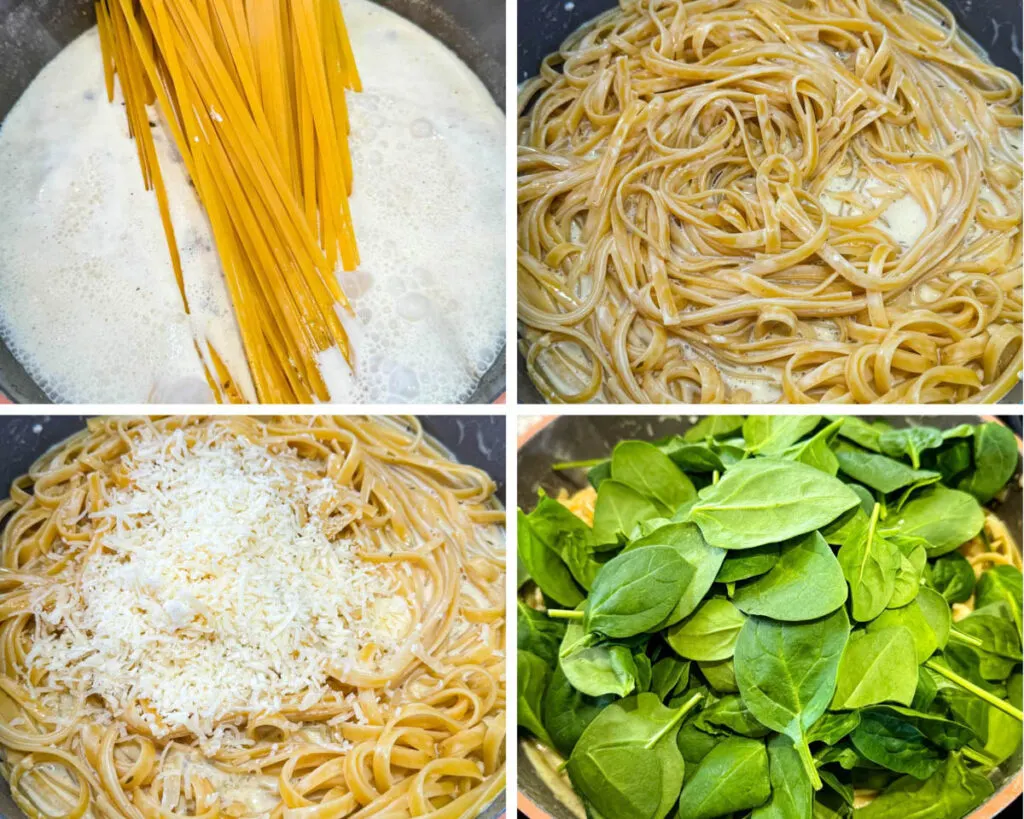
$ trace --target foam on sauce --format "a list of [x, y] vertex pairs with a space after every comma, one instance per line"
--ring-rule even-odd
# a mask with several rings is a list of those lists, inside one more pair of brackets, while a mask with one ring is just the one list
[[[207, 222], [174, 147], [152, 110], [154, 138], [167, 188], [193, 316], [182, 310], [154, 195], [145, 189], [119, 96], [113, 105], [106, 101], [98, 36], [93, 28], [64, 49], [35, 79], [0, 127], [0, 335], [51, 399], [70, 402], [211, 401], [192, 335], [209, 338], [252, 397], [240, 337]], [[362, 261], [359, 271], [339, 274], [357, 314], [341, 313], [357, 357], [353, 376], [336, 350], [323, 354], [321, 364], [334, 401], [451, 403], [467, 397], [500, 350], [504, 328], [504, 117], [478, 79], [449, 49], [403, 18], [366, 0], [344, 0], [343, 5], [365, 91], [348, 95], [355, 182], [351, 205]]]

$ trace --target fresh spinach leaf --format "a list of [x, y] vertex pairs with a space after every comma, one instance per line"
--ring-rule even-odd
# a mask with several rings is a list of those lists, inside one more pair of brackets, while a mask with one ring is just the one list
[[936, 557], [951, 552], [977, 535], [984, 526], [984, 512], [976, 500], [969, 494], [939, 485], [929, 487], [907, 503], [899, 513], [890, 516], [884, 523], [883, 534], [891, 533], [922, 538], [927, 544], [928, 557]]
[[668, 655], [657, 660], [652, 667], [652, 677], [650, 689], [655, 694], [663, 701], [674, 695], [678, 695], [685, 690], [689, 683], [690, 661], [681, 659]]
[[869, 803], [855, 812], [856, 819], [947, 819], [964, 816], [994, 793], [994, 787], [987, 777], [967, 767], [960, 755], [955, 753], [948, 756], [938, 771], [924, 781], [909, 775], [899, 778]]
[[847, 710], [887, 702], [894, 702], [907, 705], [912, 701], [917, 684], [918, 668], [915, 657], [913, 636], [907, 628], [901, 626], [875, 631], [855, 630], [851, 635], [839, 666], [831, 708], [835, 710]]
[[617, 444], [613, 451], [611, 463], [611, 479], [631, 487], [644, 496], [652, 499], [670, 512], [697, 494], [692, 483], [667, 455], [649, 442], [627, 440]]
[[615, 547], [628, 537], [638, 523], [658, 516], [664, 512], [653, 501], [630, 486], [613, 479], [608, 479], [601, 482], [595, 503], [593, 535], [598, 548], [605, 546]]
[[986, 680], [1005, 680], [1022, 658], [1020, 637], [1015, 626], [1010, 606], [1001, 600], [975, 610], [955, 624], [957, 631], [980, 641], [982, 645], [973, 647], [979, 658], [979, 671]]
[[681, 436], [676, 435], [656, 442], [654, 445], [665, 454], [682, 470], [689, 473], [708, 473], [716, 471], [724, 471], [725, 465], [717, 452], [706, 442], [694, 443], [688, 442]]
[[765, 737], [772, 731], [757, 721], [747, 708], [743, 699], [737, 695], [728, 695], [707, 706], [695, 719], [697, 727], [710, 733], [722, 733], [724, 729], [735, 734], [755, 738]]
[[837, 554], [838, 562], [849, 585], [852, 602], [852, 616], [857, 621], [870, 621], [879, 615], [889, 604], [894, 592], [896, 580], [901, 564], [901, 553], [896, 547], [879, 533], [877, 528], [880, 506], [876, 503], [867, 527], [845, 542]]
[[935, 456], [934, 467], [942, 474], [944, 483], [954, 485], [953, 480], [965, 472], [972, 466], [972, 445], [966, 441], [959, 440], [944, 448]]
[[975, 604], [976, 609], [983, 608], [1001, 602], [1006, 605], [1017, 628], [1019, 638], [1022, 634], [1022, 589], [1024, 589], [1024, 579], [1020, 570], [1010, 565], [1002, 565], [989, 568], [983, 572], [978, 580]]
[[601, 484], [606, 480], [611, 479], [611, 461], [609, 459], [597, 464], [588, 470], [587, 476], [588, 481], [594, 489], [599, 489]]
[[728, 549], [747, 549], [788, 539], [814, 530], [832, 521], [859, 502], [858, 496], [839, 481], [807, 465], [790, 461], [756, 458], [741, 462], [727, 470], [718, 482], [700, 491], [697, 502], [690, 510], [691, 521], [697, 523], [709, 544]]
[[573, 621], [568, 624], [559, 652], [559, 665], [570, 683], [579, 691], [593, 697], [600, 697], [609, 693], [623, 698], [635, 689], [637, 672], [631, 647], [620, 643], [603, 642], [598, 634], [586, 631], [578, 621]]
[[652, 681], [653, 672], [651, 660], [645, 651], [646, 646], [642, 646], [639, 651], [634, 651], [633, 655], [634, 663], [637, 669], [636, 681], [636, 685], [635, 689], [637, 693], [643, 693], [649, 691]]
[[713, 662], [698, 662], [698, 668], [711, 688], [719, 694], [738, 693], [739, 689], [736, 679], [734, 663], [732, 659]]
[[683, 438], [685, 442], [699, 442], [711, 438], [719, 439], [724, 438], [742, 429], [744, 422], [744, 416], [738, 415], [719, 416], [711, 415], [703, 418], [684, 433]]
[[[819, 533], [813, 532], [782, 545], [780, 559], [768, 573], [738, 587], [732, 600], [743, 613], [788, 621], [811, 620], [825, 615], [841, 607], [846, 600], [848, 592], [843, 570], [828, 544]], [[814, 577], [814, 583], [806, 582], [809, 577]]]
[[566, 626], [565, 622], [550, 618], [543, 612], [531, 608], [520, 600], [517, 604], [517, 649], [528, 651], [543, 659], [548, 666], [553, 667], [557, 664], [559, 647], [564, 636]]
[[999, 423], [989, 422], [978, 426], [974, 431], [973, 448], [974, 470], [960, 481], [958, 488], [971, 494], [981, 503], [987, 503], [1005, 486], [1016, 470], [1019, 458], [1016, 438], [1011, 430]]
[[622, 552], [603, 566], [598, 574], [584, 609], [583, 627], [588, 631], [595, 631], [611, 637], [628, 637], [654, 630], [673, 610], [693, 574], [692, 566], [680, 557], [676, 550], [667, 546], [650, 546], [642, 549]]
[[746, 618], [730, 601], [722, 597], [714, 597], [705, 601], [688, 617], [668, 630], [666, 640], [676, 653], [685, 658], [700, 661], [719, 661], [732, 657], [736, 640]]
[[914, 653], [917, 664], [923, 663], [937, 650], [944, 648], [948, 640], [951, 626], [950, 607], [936, 591], [923, 587], [911, 603], [903, 607], [886, 610], [867, 626], [867, 631], [871, 633], [904, 626], [910, 633], [914, 644]]
[[554, 550], [549, 548], [534, 530], [529, 516], [519, 509], [517, 516], [517, 550], [531, 577], [545, 595], [564, 606], [574, 607], [584, 600], [583, 594], [573, 578], [569, 569]]
[[742, 737], [730, 737], [717, 744], [701, 761], [696, 771], [686, 783], [679, 798], [678, 819], [711, 819], [754, 808], [765, 803], [771, 794], [767, 753], [764, 741]]
[[826, 416], [832, 421], [842, 419], [844, 423], [839, 431], [839, 435], [865, 448], [880, 453], [880, 446], [879, 441], [880, 435], [890, 427], [882, 422], [869, 423], [856, 416]]
[[860, 721], [860, 711], [849, 711], [847, 712], [825, 712], [808, 730], [806, 736], [808, 743], [818, 741], [831, 745], [836, 744], [856, 728]]
[[850, 736], [852, 743], [859, 753], [867, 759], [895, 772], [911, 775], [919, 779], [926, 779], [938, 770], [944, 760], [945, 752], [934, 744], [909, 720], [901, 719], [899, 714], [885, 710], [868, 708], [863, 711], [860, 723]]
[[555, 749], [565, 757], [569, 756], [583, 731], [607, 705], [615, 700], [615, 695], [607, 695], [595, 698], [586, 695], [576, 689], [569, 681], [560, 667], [556, 667], [551, 677], [542, 705], [542, 720]]
[[929, 586], [941, 594], [948, 603], [962, 603], [968, 600], [974, 592], [976, 581], [974, 571], [967, 559], [959, 551], [953, 551], [936, 559], [928, 565], [925, 571], [925, 579]]
[[883, 715], [889, 719], [899, 719], [912, 725], [933, 744], [946, 751], [958, 750], [975, 738], [975, 732], [968, 726], [941, 716], [895, 705], [882, 705], [864, 709], [863, 715]]
[[726, 551], [709, 545], [696, 524], [673, 522], [658, 527], [644, 536], [629, 542], [623, 553], [651, 546], [665, 546], [673, 548], [691, 567], [692, 574], [675, 607], [663, 623], [663, 627], [677, 622], [692, 613], [710, 589], [726, 555]]
[[813, 813], [814, 791], [812, 784], [805, 771], [799, 754], [790, 738], [780, 734], [768, 740], [767, 746], [771, 792], [770, 800], [762, 806], [755, 808], [751, 815], [751, 819], [811, 819]]
[[907, 605], [915, 599], [919, 592], [923, 575], [927, 565], [927, 552], [924, 544], [914, 541], [905, 541], [897, 537], [894, 541], [900, 554], [900, 564], [897, 572], [892, 595], [887, 607], [896, 608]]
[[764, 725], [791, 738], [804, 762], [805, 770], [815, 787], [821, 787], [807, 744], [806, 733], [826, 710], [835, 690], [837, 673], [849, 633], [849, 621], [843, 607], [824, 617], [806, 623], [782, 623], [761, 617], [750, 617], [742, 629], [735, 648], [734, 664], [740, 694], [754, 717]]
[[806, 435], [813, 431], [820, 421], [822, 416], [788, 415], [750, 415], [745, 421], [742, 429], [746, 448], [748, 452], [765, 456], [778, 456]]
[[781, 553], [780, 544], [768, 544], [750, 549], [726, 553], [715, 580], [719, 583], [733, 583], [765, 574], [778, 563]]
[[707, 755], [721, 740], [720, 736], [710, 734], [697, 728], [694, 718], [683, 723], [677, 737], [677, 746], [685, 760], [684, 783], [693, 777], [700, 763]]
[[602, 814], [619, 819], [663, 819], [672, 808], [682, 786], [684, 761], [675, 742], [679, 727], [689, 708], [685, 706], [675, 710], [666, 708], [654, 694], [646, 693], [609, 705], [585, 729], [568, 760], [566, 770], [574, 787], [584, 800], [600, 808]]
[[825, 427], [806, 440], [795, 444], [784, 451], [780, 456], [786, 459], [794, 460], [811, 466], [833, 477], [837, 474], [839, 467], [838, 461], [833, 451], [832, 445], [843, 419], [839, 419]]
[[551, 670], [544, 660], [528, 651], [517, 650], [517, 723], [533, 734], [544, 743], [551, 745], [552, 741], [546, 730], [540, 717], [543, 698], [547, 688]]
[[884, 494], [888, 494], [904, 487], [913, 485], [917, 486], [937, 481], [941, 478], [940, 473], [915, 469], [899, 461], [884, 455], [868, 452], [841, 442], [835, 449], [840, 471], [856, 481]]
[[884, 431], [879, 436], [878, 442], [881, 452], [893, 458], [907, 457], [915, 469], [919, 469], [921, 455], [924, 451], [941, 447], [945, 439], [941, 431], [934, 427], [918, 426]]

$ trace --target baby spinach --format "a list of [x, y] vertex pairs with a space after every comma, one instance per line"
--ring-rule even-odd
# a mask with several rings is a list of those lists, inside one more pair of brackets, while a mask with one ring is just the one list
[[951, 625], [950, 609], [940, 595], [932, 589], [923, 588], [912, 602], [904, 607], [886, 610], [867, 626], [867, 632], [872, 633], [902, 626], [909, 631], [913, 639], [916, 661], [919, 665], [929, 658], [935, 651], [944, 647], [949, 637]]
[[927, 779], [940, 767], [946, 753], [933, 743], [909, 720], [902, 719], [898, 713], [880, 709], [864, 709], [859, 726], [849, 735], [856, 750], [867, 759], [895, 772], [912, 775], [919, 779]]
[[956, 624], [957, 632], [973, 637], [982, 643], [974, 648], [980, 660], [979, 669], [982, 677], [988, 680], [1005, 680], [1022, 658], [1020, 637], [1015, 626], [1010, 606], [1001, 600], [976, 609]]
[[1022, 634], [1022, 589], [1024, 589], [1024, 579], [1020, 570], [1010, 565], [1001, 565], [990, 568], [983, 572], [977, 583], [975, 608], [984, 608], [1001, 602], [1006, 605], [1017, 628], [1019, 638]]
[[835, 449], [840, 471], [857, 481], [877, 491], [887, 494], [907, 486], [939, 481], [940, 473], [916, 469], [888, 456], [865, 451], [841, 442]]
[[855, 711], [847, 712], [827, 712], [821, 715], [807, 731], [806, 736], [808, 743], [818, 741], [824, 742], [828, 745], [834, 745], [845, 737], [856, 728], [860, 721], [860, 712]]
[[962, 603], [969, 599], [974, 592], [976, 580], [973, 568], [964, 556], [956, 550], [936, 559], [927, 566], [925, 573], [925, 580], [929, 586], [941, 594], [948, 603]]
[[736, 640], [746, 618], [730, 601], [722, 597], [712, 597], [704, 602], [688, 617], [668, 630], [666, 637], [668, 644], [683, 658], [700, 661], [718, 661], [732, 657]]
[[724, 438], [742, 429], [745, 421], [744, 417], [739, 415], [718, 416], [712, 415], [703, 418], [687, 430], [683, 435], [684, 442], [700, 442], [709, 439], [717, 439]]
[[698, 667], [704, 678], [712, 689], [720, 694], [735, 693], [739, 691], [736, 679], [734, 663], [732, 659], [712, 662], [699, 662]]
[[917, 684], [918, 667], [915, 657], [913, 636], [907, 628], [900, 626], [876, 631], [853, 630], [838, 669], [835, 685], [835, 693], [831, 707], [837, 710], [847, 710], [885, 702], [894, 702], [907, 705], [912, 701]]
[[813, 467], [832, 476], [837, 475], [839, 464], [833, 450], [832, 445], [843, 419], [838, 419], [822, 429], [814, 435], [806, 440], [795, 444], [781, 453], [781, 457], [803, 463]]
[[735, 649], [734, 664], [740, 693], [754, 717], [764, 725], [793, 739], [809, 777], [816, 788], [821, 786], [806, 743], [806, 732], [826, 710], [835, 690], [837, 673], [849, 633], [849, 621], [843, 607], [822, 618], [804, 623], [782, 623], [760, 617], [750, 617], [741, 630]]
[[517, 649], [529, 651], [544, 660], [547, 665], [554, 667], [557, 663], [559, 647], [565, 632], [565, 623], [548, 617], [545, 613], [531, 608], [521, 601], [517, 602]]
[[806, 435], [813, 431], [821, 419], [821, 416], [806, 415], [792, 415], [776, 416], [752, 415], [747, 418], [742, 427], [746, 450], [764, 456], [778, 456]]
[[574, 607], [584, 600], [584, 595], [572, 576], [571, 572], [555, 551], [549, 549], [542, 539], [534, 532], [530, 518], [519, 509], [517, 516], [517, 544], [518, 554], [525, 565], [531, 578], [547, 596], [564, 606]]
[[707, 732], [714, 733], [724, 733], [731, 732], [738, 735], [756, 738], [767, 736], [772, 731], [755, 719], [740, 696], [736, 695], [728, 695], [707, 706], [696, 718], [696, 726]]
[[715, 745], [701, 761], [696, 771], [686, 783], [679, 797], [678, 819], [710, 819], [757, 807], [768, 801], [771, 791], [766, 747], [762, 740], [743, 737], [730, 737]]
[[615, 695], [606, 695], [602, 697], [590, 697], [577, 690], [569, 681], [560, 667], [556, 667], [552, 675], [543, 701], [541, 714], [543, 724], [547, 731], [553, 745], [566, 758], [571, 752], [583, 731], [607, 705], [615, 700]]
[[831, 421], [843, 419], [843, 424], [839, 431], [840, 436], [856, 443], [865, 448], [876, 452], [880, 451], [879, 439], [881, 434], [892, 427], [884, 422], [869, 423], [856, 416], [827, 416]]
[[653, 499], [666, 510], [671, 511], [697, 494], [692, 483], [667, 455], [651, 444], [643, 441], [622, 441], [614, 448], [611, 463], [611, 476], [613, 480], [629, 486], [644, 496]]
[[883, 534], [894, 533], [922, 538], [927, 544], [928, 557], [936, 557], [951, 552], [977, 535], [984, 526], [984, 512], [974, 497], [966, 493], [939, 485], [926, 488], [916, 497], [912, 499], [896, 514], [890, 516], [884, 523]]
[[663, 819], [671, 810], [682, 787], [684, 762], [675, 741], [681, 722], [696, 701], [675, 710], [667, 708], [652, 694], [646, 693], [609, 705], [587, 726], [569, 757], [566, 770], [574, 786], [584, 800], [599, 807], [603, 815], [625, 819]]
[[676, 550], [667, 546], [650, 546], [646, 548], [623, 552], [606, 563], [598, 573], [584, 610], [583, 626], [588, 631], [595, 631], [611, 637], [628, 637], [655, 629], [674, 609], [683, 591], [693, 574], [692, 566], [680, 557]]
[[779, 734], [768, 740], [767, 746], [771, 792], [770, 800], [763, 805], [754, 809], [750, 819], [810, 819], [813, 813], [814, 789], [803, 767], [800, 756], [789, 737]]
[[630, 647], [624, 644], [605, 642], [595, 633], [586, 631], [577, 620], [568, 624], [559, 652], [559, 665], [570, 682], [577, 690], [594, 697], [610, 694], [622, 697], [633, 691], [636, 685], [637, 670]]
[[655, 502], [629, 485], [613, 479], [602, 480], [598, 490], [595, 504], [593, 532], [595, 543], [604, 546], [617, 547], [621, 541], [628, 537], [638, 523], [657, 516], [666, 510], [657, 506]]
[[550, 745], [552, 741], [543, 724], [541, 717], [542, 701], [548, 685], [551, 669], [543, 659], [527, 651], [517, 650], [517, 723], [535, 735], [538, 739]]
[[710, 473], [716, 471], [722, 472], [726, 466], [719, 454], [706, 442], [694, 443], [688, 442], [678, 435], [657, 441], [654, 445], [671, 459], [673, 463], [685, 472], [700, 473]]
[[[782, 545], [780, 559], [766, 574], [738, 587], [733, 599], [737, 608], [746, 613], [788, 621], [812, 620], [830, 613], [843, 605], [848, 593], [842, 567], [823, 537], [816, 531]], [[807, 582], [808, 577], [816, 578], [813, 584]]]
[[838, 562], [849, 585], [852, 602], [852, 616], [856, 621], [871, 621], [888, 606], [893, 595], [897, 576], [900, 569], [902, 556], [899, 550], [878, 532], [877, 527], [880, 506], [876, 504], [867, 527], [861, 530], [841, 547], [837, 556]]
[[671, 522], [658, 526], [643, 536], [632, 541], [625, 547], [624, 552], [653, 545], [672, 547], [690, 566], [692, 573], [675, 607], [665, 620], [663, 626], [674, 624], [693, 612], [712, 586], [723, 560], [727, 555], [726, 551], [709, 545], [696, 525], [692, 523]]
[[724, 549], [747, 549], [783, 540], [812, 531], [832, 521], [859, 502], [858, 496], [841, 482], [805, 464], [764, 458], [743, 461], [728, 469], [719, 482], [698, 492], [698, 500], [690, 510], [690, 519], [697, 524], [710, 544]]
[[751, 549], [726, 553], [715, 580], [719, 583], [732, 583], [762, 575], [771, 569], [779, 561], [781, 550], [779, 544], [769, 544]]
[[927, 552], [923, 543], [896, 538], [895, 543], [900, 554], [900, 564], [897, 572], [892, 595], [888, 603], [888, 607], [897, 608], [908, 604], [915, 599], [919, 591], [923, 575], [927, 565]]
[[921, 426], [887, 430], [879, 435], [878, 442], [881, 452], [891, 457], [896, 458], [906, 456], [911, 462], [914, 469], [919, 469], [921, 455], [924, 451], [941, 447], [945, 440], [941, 431], [934, 427]]
[[973, 448], [974, 470], [961, 480], [958, 488], [971, 494], [981, 503], [987, 503], [1002, 489], [1014, 474], [1019, 460], [1016, 438], [1010, 429], [998, 423], [990, 422], [976, 427], [974, 431]]
[[652, 675], [650, 690], [654, 693], [663, 701], [674, 695], [678, 695], [685, 691], [689, 683], [690, 661], [682, 660], [672, 656], [664, 656], [656, 661], [652, 667]]
[[858, 819], [946, 819], [965, 816], [994, 792], [994, 787], [987, 777], [967, 767], [960, 755], [955, 753], [949, 755], [939, 769], [924, 781], [908, 775], [896, 780], [868, 804], [856, 812]]

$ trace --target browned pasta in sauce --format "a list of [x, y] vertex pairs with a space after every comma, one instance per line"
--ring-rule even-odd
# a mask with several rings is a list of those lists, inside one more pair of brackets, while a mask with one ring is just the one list
[[352, 817], [473, 817], [504, 788], [505, 680], [504, 515], [488, 475], [453, 461], [426, 437], [415, 418], [94, 418], [83, 431], [45, 453], [0, 503], [0, 767], [20, 808], [30, 817]]
[[518, 141], [518, 307], [521, 347], [531, 379], [548, 402], [977, 402], [998, 400], [1018, 379], [1021, 366], [1021, 82], [995, 66], [959, 32], [950, 13], [935, 1], [837, 0], [620, 0], [620, 4], [571, 35], [520, 90]]

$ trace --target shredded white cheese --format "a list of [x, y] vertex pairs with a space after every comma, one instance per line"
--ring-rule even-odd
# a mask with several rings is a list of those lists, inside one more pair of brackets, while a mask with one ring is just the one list
[[181, 430], [169, 436], [149, 435], [136, 445], [128, 463], [131, 486], [114, 494], [111, 506], [98, 515], [113, 524], [100, 552], [88, 557], [80, 574], [72, 571], [33, 601], [40, 632], [27, 661], [50, 672], [50, 682], [100, 695], [115, 714], [137, 702], [160, 717], [146, 716], [158, 735], [182, 726], [200, 738], [213, 735], [216, 721], [229, 714], [275, 712], [289, 696], [310, 708], [325, 694], [328, 670], [367, 666], [359, 660], [360, 649], [373, 642], [381, 659], [411, 632], [410, 610], [387, 575], [371, 563], [358, 559], [349, 540], [329, 541], [321, 511], [335, 497], [333, 482], [305, 474], [309, 463], [233, 436], [221, 435], [190, 444]]

